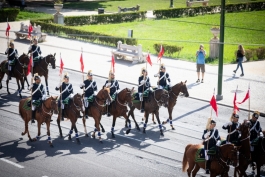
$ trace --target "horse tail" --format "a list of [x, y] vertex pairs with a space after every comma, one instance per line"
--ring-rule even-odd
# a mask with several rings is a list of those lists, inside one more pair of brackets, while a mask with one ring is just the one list
[[187, 151], [192, 145], [193, 144], [188, 144], [185, 149], [185, 150], [182, 163], [182, 171], [185, 172], [187, 171], [188, 166], [187, 155]]
[[23, 105], [25, 100], [23, 99], [22, 98], [19, 102], [19, 114], [24, 121], [23, 114]]

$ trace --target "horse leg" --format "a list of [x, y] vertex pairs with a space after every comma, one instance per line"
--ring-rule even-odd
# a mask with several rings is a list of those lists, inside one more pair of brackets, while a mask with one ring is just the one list
[[149, 113], [145, 111], [144, 115], [145, 119], [144, 127], [143, 128], [143, 133], [145, 134], [146, 133], [146, 129], [148, 121]]
[[30, 84], [29, 86], [29, 83], [27, 79], [27, 76], [25, 76], [24, 79], [23, 86], [23, 90], [24, 88], [25, 80], [29, 89]]
[[195, 162], [195, 167], [192, 172], [192, 177], [195, 177], [200, 168], [200, 166], [196, 163]]
[[72, 122], [71, 128], [68, 134], [68, 140], [72, 140], [71, 135], [73, 132], [74, 126]]
[[2, 89], [2, 80], [5, 74], [6, 73], [0, 72], [0, 89]]
[[83, 120], [82, 118], [84, 128], [85, 136], [88, 137], [88, 135], [86, 127], [86, 120], [83, 116]]
[[163, 121], [162, 124], [165, 124], [169, 122], [172, 129], [172, 130], [176, 130], [175, 129], [172, 123], [172, 114], [173, 108], [169, 107], [168, 106], [169, 119], [168, 117], [167, 121]]
[[[140, 131], [140, 129], [138, 124], [135, 119], [134, 112], [133, 113], [134, 109], [131, 110], [129, 112], [131, 115], [135, 123], [135, 125], [138, 131]], [[129, 120], [129, 116], [128, 116], [128, 120]], [[131, 113], [130, 112], [131, 112]]]
[[9, 79], [7, 79], [6, 82], [7, 90], [8, 94], [10, 94], [9, 89], [9, 85], [8, 87], [9, 81]]
[[101, 130], [104, 134], [105, 130], [102, 124], [100, 122], [99, 124], [102, 130]]
[[63, 137], [61, 128], [60, 123], [61, 120], [59, 119], [61, 119], [59, 115], [61, 114], [61, 109], [60, 109], [58, 114], [57, 123], [59, 129], [60, 137], [62, 138]]
[[162, 136], [164, 136], [162, 127], [159, 117], [159, 113], [157, 110], [155, 113], [159, 126], [160, 132], [161, 137]]
[[[23, 78], [20, 78], [21, 90], [19, 87], [18, 93], [21, 99], [22, 99], [22, 95], [21, 94], [23, 88], [24, 90], [24, 85]], [[18, 85], [20, 84], [18, 83], [17, 81]]]
[[45, 81], [47, 94], [49, 97], [49, 91], [48, 84], [48, 80], [47, 82], [48, 76], [47, 75], [43, 76], [45, 77]]
[[98, 137], [101, 144], [102, 142], [100, 130], [100, 125], [99, 127], [100, 122], [100, 118], [97, 118], [99, 119], [95, 119], [97, 120], [95, 124], [96, 128], [98, 132]]
[[257, 177], [260, 177], [260, 172], [261, 164], [257, 162], [256, 161], [256, 165], [257, 169], [256, 167], [257, 173]]
[[75, 123], [73, 126], [75, 133], [75, 139], [76, 137], [77, 144], [81, 144], [80, 143], [78, 132], [76, 125]]
[[126, 112], [123, 116], [129, 124], [128, 128], [130, 129], [126, 130], [126, 134], [129, 134], [131, 130], [131, 122], [129, 118], [127, 117]]
[[41, 126], [41, 121], [40, 120], [36, 122], [38, 122], [37, 128], [38, 126], [38, 133], [36, 137], [37, 138], [32, 139], [35, 141], [38, 141], [40, 139], [41, 131], [40, 132]]
[[152, 118], [153, 124], [157, 124], [156, 123], [154, 119], [154, 113], [152, 113]]
[[23, 136], [28, 132], [28, 124], [29, 120], [28, 122], [27, 120], [23, 118], [24, 119], [25, 127], [25, 131], [20, 134]]
[[20, 87], [19, 80], [20, 79], [16, 78], [17, 86], [18, 86], [18, 90], [17, 90], [19, 93]]
[[195, 164], [195, 162], [193, 161], [188, 161], [189, 166], [187, 170], [188, 177], [192, 176], [191, 175], [192, 170], [193, 171]]
[[50, 120], [48, 120], [47, 122], [46, 120], [47, 133], [48, 139], [47, 139], [50, 146], [51, 147], [53, 147], [52, 141], [50, 135]]
[[116, 121], [116, 117], [117, 116], [113, 115], [113, 119], [111, 131], [112, 135], [112, 138], [115, 138], [114, 131], [114, 129]]

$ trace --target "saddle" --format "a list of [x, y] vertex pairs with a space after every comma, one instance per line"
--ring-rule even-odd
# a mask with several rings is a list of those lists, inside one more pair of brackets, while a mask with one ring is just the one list
[[38, 56], [34, 58], [33, 61], [35, 63], [39, 63], [41, 58], [42, 59], [44, 58], [42, 56]]
[[[28, 111], [31, 110], [31, 98], [28, 98], [25, 102], [23, 106], [23, 109]], [[42, 104], [42, 100], [36, 100], [33, 104], [35, 107], [36, 105], [36, 110], [39, 112], [41, 104]]]
[[87, 101], [91, 103], [94, 102], [95, 97], [96, 96], [92, 95], [91, 96], [87, 98]]
[[[135, 102], [133, 103], [140, 102], [140, 100], [139, 93], [137, 92], [133, 94], [133, 102]], [[143, 94], [143, 99], [146, 100], [149, 96], [150, 90], [148, 89], [144, 91]]]
[[[70, 97], [67, 98], [62, 101], [65, 106], [66, 109], [71, 102], [72, 100], [72, 98], [68, 98]], [[58, 100], [58, 108], [62, 107], [61, 106], [61, 103], [59, 98]]]
[[201, 148], [197, 150], [195, 157], [195, 162], [204, 162], [205, 161], [205, 157], [204, 148]]
[[259, 142], [259, 137], [258, 137], [251, 142], [251, 146], [257, 146]]

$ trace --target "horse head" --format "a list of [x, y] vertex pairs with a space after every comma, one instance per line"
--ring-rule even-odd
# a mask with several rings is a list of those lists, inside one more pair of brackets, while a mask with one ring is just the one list
[[58, 114], [58, 99], [57, 101], [58, 96], [53, 97], [52, 95], [49, 99], [46, 100], [49, 100], [50, 103], [49, 104], [51, 108], [52, 112], [53, 110], [55, 114]]
[[187, 80], [184, 82], [181, 81], [180, 86], [181, 84], [180, 88], [180, 92], [184, 94], [183, 95], [186, 97], [189, 97], [189, 95], [186, 83], [187, 81]]
[[159, 106], [163, 105], [163, 106], [167, 107], [168, 105], [169, 96], [168, 91], [167, 91], [163, 89], [158, 89], [154, 91], [154, 97]]
[[132, 95], [133, 89], [131, 90], [127, 88], [123, 89], [123, 90], [119, 92], [118, 97], [119, 99], [123, 101], [128, 103], [131, 102], [132, 102], [132, 97], [133, 99]]
[[222, 160], [226, 162], [226, 165], [230, 165], [230, 164], [234, 166], [235, 168], [238, 164], [239, 152], [237, 151], [241, 148], [236, 146], [235, 146], [232, 144], [227, 144], [220, 147], [220, 154], [221, 160]]
[[24, 53], [18, 58], [18, 61], [25, 66], [27, 66], [29, 63], [30, 59], [28, 55]]
[[99, 100], [103, 100], [106, 101], [106, 100], [110, 102], [111, 100], [110, 92], [110, 88], [102, 86], [104, 87], [98, 92], [97, 97]]
[[239, 133], [240, 131], [239, 136], [240, 136], [239, 139], [241, 141], [245, 140], [248, 136], [249, 138], [249, 133], [250, 135], [249, 130], [251, 125], [250, 121], [246, 120], [245, 119], [238, 129]]
[[73, 103], [75, 107], [78, 111], [82, 111], [83, 113], [84, 109], [84, 108], [82, 96], [82, 95], [78, 93], [74, 95], [73, 99]]
[[53, 70], [54, 69], [56, 68], [56, 62], [55, 53], [54, 55], [50, 54], [47, 56], [46, 55], [46, 59], [47, 63], [51, 64]]

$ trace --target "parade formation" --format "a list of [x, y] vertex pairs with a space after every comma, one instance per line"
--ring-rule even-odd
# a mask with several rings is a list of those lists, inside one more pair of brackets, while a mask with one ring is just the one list
[[[148, 75], [147, 67], [148, 59], [145, 67], [142, 68], [138, 80], [138, 88], [136, 92], [133, 88], [120, 88], [118, 80], [115, 79], [114, 61], [112, 60], [111, 66], [112, 66], [105, 84], [101, 87], [97, 85], [97, 81], [93, 77], [94, 75], [91, 69], [86, 74], [86, 78], [84, 80], [83, 61], [80, 59], [83, 82], [79, 84], [82, 94], [76, 93], [71, 83], [71, 79], [67, 72], [63, 74], [63, 63], [61, 58], [60, 73], [61, 80], [54, 89], [60, 93], [55, 97], [49, 96], [48, 77], [48, 65], [50, 64], [55, 70], [55, 54], [42, 57], [41, 49], [38, 45], [37, 40], [33, 38], [33, 44], [29, 47], [28, 54], [23, 54], [19, 56], [13, 41], [9, 42], [6, 52], [7, 60], [1, 63], [0, 82], [7, 73], [6, 83], [8, 92], [8, 82], [13, 77], [17, 78], [18, 92], [21, 98], [21, 92], [24, 87], [24, 82], [27, 82], [31, 93], [30, 97], [20, 100], [18, 111], [25, 123], [25, 130], [22, 135], [28, 134], [30, 141], [37, 141], [40, 137], [40, 128], [43, 123], [46, 123], [49, 146], [53, 146], [49, 130], [51, 119], [53, 114], [58, 114], [57, 122], [61, 138], [63, 136], [60, 125], [60, 121], [67, 119], [71, 120], [71, 128], [67, 136], [71, 140], [71, 135], [75, 130], [75, 137], [78, 143], [80, 143], [79, 136], [76, 124], [78, 118], [82, 118], [85, 134], [88, 136], [86, 128], [86, 118], [93, 117], [95, 124], [93, 139], [97, 136], [102, 143], [101, 131], [106, 131], [100, 121], [103, 115], [113, 116], [112, 128], [111, 129], [112, 137], [115, 139], [114, 130], [116, 118], [121, 116], [125, 118], [127, 130], [126, 134], [130, 134], [131, 126], [130, 115], [134, 119], [136, 129], [141, 130], [135, 118], [134, 113], [136, 107], [144, 116], [143, 133], [146, 133], [149, 114], [152, 114], [154, 123], [154, 115], [156, 117], [160, 131], [160, 135], [164, 136], [162, 125], [169, 123], [173, 131], [175, 129], [172, 123], [172, 112], [179, 95], [189, 96], [188, 90], [186, 84], [187, 81], [178, 83], [172, 86], [169, 74], [166, 70], [166, 66], [160, 61], [159, 72], [153, 76], [158, 78], [156, 86], [152, 86], [151, 79]], [[248, 119], [240, 121], [236, 105], [229, 121], [222, 126], [223, 130], [227, 130], [227, 137], [222, 140], [216, 127], [217, 121], [210, 117], [207, 123], [206, 128], [202, 133], [202, 144], [195, 145], [191, 144], [187, 145], [184, 153], [183, 162], [183, 172], [187, 171], [188, 176], [195, 176], [199, 169], [202, 168], [206, 170], [206, 174], [214, 175], [228, 176], [229, 169], [229, 165], [236, 166], [234, 174], [246, 175], [245, 172], [249, 165], [254, 169], [257, 168], [257, 174], [259, 175], [261, 166], [265, 163], [263, 158], [259, 158], [265, 155], [264, 147], [265, 147], [264, 132], [258, 120], [260, 115], [257, 110]], [[31, 120], [32, 125], [37, 121], [38, 131], [38, 135], [32, 139], [29, 134], [28, 123]], [[166, 121], [160, 121], [159, 110], [163, 105], [168, 109], [169, 116]], [[210, 102], [217, 115], [217, 104]], [[28, 73], [32, 76], [30, 86], [27, 80]], [[45, 76], [46, 88], [41, 81], [41, 76]], [[19, 83], [19, 79], [21, 83], [21, 89]]]

